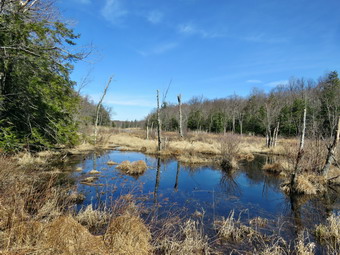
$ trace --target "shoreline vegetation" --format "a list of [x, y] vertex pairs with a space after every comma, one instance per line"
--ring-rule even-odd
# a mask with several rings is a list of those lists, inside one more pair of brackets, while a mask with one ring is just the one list
[[[203, 231], [203, 214], [199, 213], [201, 219], [190, 218], [182, 221], [177, 215], [160, 220], [152, 217], [146, 222], [140, 218], [141, 207], [134, 202], [134, 197], [127, 195], [122, 197], [106, 208], [93, 209], [92, 205], [75, 212], [75, 201], [81, 199], [81, 195], [77, 193], [69, 179], [61, 177], [64, 171], [52, 166], [53, 158], [67, 160], [69, 154], [85, 154], [92, 151], [113, 149], [125, 151], [136, 151], [163, 157], [173, 157], [184, 163], [193, 164], [221, 164], [226, 157], [235, 160], [231, 168], [237, 168], [239, 160], [252, 160], [255, 154], [263, 154], [272, 155], [273, 161], [265, 164], [262, 170], [282, 178], [288, 177], [294, 162], [289, 158], [296, 153], [298, 142], [291, 139], [281, 139], [276, 148], [267, 149], [264, 138], [231, 134], [221, 135], [198, 133], [187, 134], [186, 138], [179, 138], [176, 133], [163, 134], [166, 142], [162, 152], [157, 152], [157, 141], [144, 138], [144, 131], [139, 129], [120, 130], [109, 128], [100, 128], [96, 146], [86, 142], [73, 149], [68, 149], [57, 152], [49, 151], [39, 152], [35, 154], [22, 153], [12, 157], [0, 157], [0, 193], [0, 220], [0, 254], [170, 254], [218, 254], [218, 252], [246, 252], [254, 254], [314, 254], [316, 245], [314, 241], [309, 240], [308, 233], [288, 243], [275, 230], [271, 235], [265, 234], [261, 231], [266, 224], [266, 219], [259, 218], [249, 219], [248, 223], [240, 221], [240, 216], [231, 211], [228, 217], [215, 220], [214, 225], [216, 236], [210, 239]], [[324, 225], [315, 226], [314, 233], [309, 233], [325, 246], [328, 252], [336, 254], [340, 244], [340, 216], [332, 213]], [[315, 180], [316, 176], [306, 172], [298, 181], [303, 193], [313, 195], [323, 192], [323, 181]], [[142, 173], [145, 169], [144, 162], [138, 162], [137, 172], [133, 172], [134, 162], [123, 162], [121, 169], [134, 174]], [[339, 174], [339, 169], [333, 166], [329, 176]], [[114, 161], [107, 164], [116, 164]]]

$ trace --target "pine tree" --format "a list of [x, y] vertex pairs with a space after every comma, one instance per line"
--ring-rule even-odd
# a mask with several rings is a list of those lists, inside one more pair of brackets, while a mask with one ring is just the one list
[[78, 102], [78, 95], [73, 91], [74, 82], [70, 80], [71, 62], [81, 58], [80, 54], [68, 53], [66, 45], [75, 45], [74, 40], [77, 36], [61, 22], [47, 19], [46, 9], [42, 9], [43, 5], [38, 1], [9, 1], [1, 0], [0, 5], [0, 123], [0, 147], [7, 151], [16, 150], [26, 146], [32, 149], [41, 149], [59, 144], [73, 145], [77, 142], [76, 125], [72, 118]]

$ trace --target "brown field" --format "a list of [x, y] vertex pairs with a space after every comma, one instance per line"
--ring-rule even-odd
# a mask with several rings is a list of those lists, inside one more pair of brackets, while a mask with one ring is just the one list
[[[74, 203], [83, 196], [76, 192], [71, 181], [63, 178], [63, 170], [54, 168], [49, 164], [54, 157], [60, 155], [55, 152], [43, 152], [36, 155], [24, 153], [11, 158], [0, 157], [0, 254], [154, 254], [219, 254], [219, 250], [232, 249], [237, 252], [239, 245], [249, 248], [249, 253], [264, 254], [314, 254], [315, 243], [302, 239], [296, 240], [293, 248], [289, 245], [276, 232], [269, 236], [260, 233], [258, 229], [263, 227], [268, 223], [260, 218], [249, 219], [249, 224], [239, 222], [239, 217], [232, 212], [228, 217], [215, 220], [216, 236], [209, 239], [204, 233], [202, 220], [205, 213], [198, 213], [199, 219], [191, 219], [183, 221], [177, 216], [172, 216], [160, 221], [152, 218], [146, 223], [140, 217], [141, 208], [136, 205], [132, 196], [124, 196], [114, 202], [110, 209], [95, 210], [90, 206], [76, 213], [72, 210]], [[183, 162], [197, 164], [208, 164], [220, 159], [236, 160], [243, 159], [252, 160], [257, 152], [284, 156], [264, 166], [264, 171], [273, 172], [288, 180], [293, 166], [297, 143], [294, 139], [281, 139], [276, 149], [269, 149], [264, 146], [265, 141], [262, 137], [242, 136], [227, 134], [226, 136], [202, 133], [189, 133], [185, 139], [179, 139], [176, 133], [164, 133], [165, 148], [161, 153], [157, 152], [156, 139], [145, 140], [143, 130], [130, 130], [126, 132], [110, 129], [101, 129], [98, 148], [103, 149], [115, 148], [174, 157]], [[304, 158], [302, 162], [303, 174], [298, 178], [300, 193], [312, 195], [322, 193], [328, 182], [339, 183], [340, 169], [334, 164], [327, 179], [319, 176], [314, 172], [315, 166], [322, 163], [323, 150], [315, 146], [312, 141], [308, 141]], [[332, 214], [325, 225], [315, 226], [315, 235], [327, 248], [330, 253], [338, 252], [340, 245], [339, 225], [340, 215]], [[121, 170], [137, 174], [142, 173], [145, 169], [145, 162], [129, 162], [128, 167]], [[91, 143], [84, 143], [68, 153], [82, 153], [96, 149]], [[87, 178], [97, 178], [95, 173]], [[257, 247], [252, 247], [252, 243], [257, 243]], [[106, 164], [116, 164], [114, 161]]]

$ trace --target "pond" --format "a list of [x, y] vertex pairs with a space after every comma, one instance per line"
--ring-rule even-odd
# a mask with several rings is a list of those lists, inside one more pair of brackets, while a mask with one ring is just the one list
[[[165, 217], [174, 211], [185, 218], [203, 214], [205, 223], [208, 227], [215, 219], [228, 216], [232, 209], [236, 215], [240, 215], [243, 221], [258, 217], [262, 217], [272, 221], [274, 225], [281, 227], [282, 235], [294, 236], [297, 228], [311, 228], [317, 224], [324, 221], [330, 213], [339, 211], [340, 200], [335, 191], [326, 197], [314, 198], [290, 198], [281, 191], [280, 186], [283, 182], [276, 176], [268, 174], [261, 169], [267, 158], [263, 156], [257, 156], [252, 162], [242, 161], [239, 170], [227, 172], [212, 166], [194, 167], [185, 166], [173, 159], [161, 159], [135, 152], [122, 152], [114, 150], [98, 153], [92, 153], [82, 158], [73, 168], [82, 167], [82, 172], [72, 172], [77, 180], [77, 190], [85, 195], [85, 200], [78, 205], [78, 209], [89, 204], [97, 207], [104, 203], [109, 205], [120, 196], [130, 194], [146, 208], [157, 208], [157, 214], [161, 217]], [[108, 160], [120, 163], [126, 160], [132, 161], [143, 160], [148, 164], [148, 170], [141, 176], [130, 176], [117, 169], [115, 165], [107, 165]], [[100, 171], [97, 180], [90, 185], [84, 184], [80, 181], [87, 177], [94, 176], [88, 173], [94, 169]]]

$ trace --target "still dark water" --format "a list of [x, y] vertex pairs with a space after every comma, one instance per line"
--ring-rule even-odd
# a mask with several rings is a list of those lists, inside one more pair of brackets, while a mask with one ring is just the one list
[[[228, 173], [210, 166], [200, 167], [192, 167], [184, 166], [175, 160], [162, 160], [136, 152], [107, 151], [100, 153], [92, 153], [81, 159], [79, 163], [75, 164], [73, 168], [82, 167], [83, 171], [73, 173], [77, 180], [77, 190], [85, 195], [85, 199], [78, 209], [91, 203], [96, 207], [104, 203], [108, 205], [121, 195], [131, 194], [147, 209], [157, 207], [157, 212], [160, 216], [175, 212], [184, 217], [190, 217], [197, 212], [204, 212], [204, 219], [208, 226], [215, 218], [228, 217], [231, 210], [235, 210], [235, 215], [241, 214], [244, 221], [258, 216], [266, 218], [282, 228], [289, 235], [293, 234], [295, 228], [311, 228], [316, 224], [323, 222], [331, 212], [339, 212], [340, 199], [337, 192], [331, 192], [326, 197], [322, 197], [310, 199], [305, 197], [292, 199], [286, 196], [280, 189], [281, 180], [275, 176], [267, 174], [261, 169], [267, 158], [258, 156], [251, 162], [244, 161], [240, 163], [240, 169]], [[148, 164], [148, 170], [140, 177], [126, 175], [114, 166], [106, 165], [109, 160], [119, 163], [126, 160], [134, 161], [143, 160]], [[89, 176], [95, 176], [88, 173], [93, 169], [99, 170], [98, 179], [91, 185], [81, 184], [81, 180]]]

